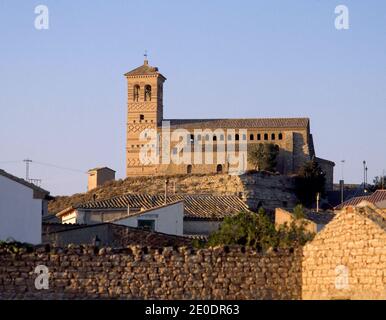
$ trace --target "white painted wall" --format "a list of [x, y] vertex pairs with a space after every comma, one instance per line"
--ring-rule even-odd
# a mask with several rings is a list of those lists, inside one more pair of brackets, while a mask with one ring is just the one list
[[155, 220], [155, 231], [173, 235], [183, 235], [183, 228], [184, 206], [183, 202], [178, 202], [178, 203], [169, 205], [164, 207], [158, 208], [137, 216], [124, 218], [112, 223], [133, 227], [138, 227], [138, 220]]
[[42, 199], [33, 199], [33, 190], [30, 188], [10, 179], [0, 175], [0, 240], [6, 240], [11, 238], [17, 241], [35, 244], [41, 243], [42, 205]]

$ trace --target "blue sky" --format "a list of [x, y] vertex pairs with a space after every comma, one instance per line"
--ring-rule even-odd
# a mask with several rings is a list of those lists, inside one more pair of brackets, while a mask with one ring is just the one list
[[[76, 170], [72, 171], [31, 163], [31, 177], [43, 179], [43, 186], [55, 194], [69, 194], [86, 191], [87, 175], [81, 172], [96, 166], [106, 165], [117, 170], [118, 179], [124, 177], [125, 161], [126, 86], [124, 73], [142, 64], [144, 49], [148, 50], [150, 64], [158, 67], [168, 79], [165, 85], [165, 118], [251, 117], [310, 117], [317, 155], [336, 162], [335, 181], [341, 178], [340, 160], [345, 159], [345, 180], [355, 183], [362, 182], [362, 160], [367, 159], [369, 168], [369, 180], [386, 169], [386, 2], [376, 0], [364, 1], [301, 0], [293, 1], [229, 1], [223, 0], [197, 1], [141, 0], [87, 1], [54, 1], [0, 0], [0, 167], [19, 176], [24, 176], [25, 168], [21, 160], [25, 158]], [[350, 12], [350, 30], [339, 31], [334, 28], [335, 6], [345, 4]], [[35, 7], [40, 4], [48, 5], [50, 15], [50, 30], [34, 29]]]

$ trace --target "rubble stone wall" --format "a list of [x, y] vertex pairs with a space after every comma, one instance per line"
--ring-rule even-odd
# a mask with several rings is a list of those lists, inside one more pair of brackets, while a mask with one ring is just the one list
[[[145, 247], [129, 247], [122, 249], [79, 247], [61, 248], [40, 248], [28, 253], [24, 249], [16, 253], [10, 253], [4, 249], [0, 249], [0, 299], [93, 299], [97, 298], [112, 299], [301, 299], [301, 249], [264, 253], [238, 247], [233, 248], [221, 247], [210, 249], [193, 250], [186, 247], [174, 248], [149, 249]], [[38, 265], [47, 266], [49, 273], [49, 289], [36, 290], [35, 282], [39, 274], [33, 273]]]

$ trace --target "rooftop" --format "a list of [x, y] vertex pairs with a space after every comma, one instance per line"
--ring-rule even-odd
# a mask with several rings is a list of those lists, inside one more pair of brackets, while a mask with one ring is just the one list
[[157, 67], [153, 67], [148, 64], [148, 60], [145, 60], [143, 65], [134, 69], [130, 71], [125, 74], [126, 77], [147, 76], [156, 76], [158, 75], [166, 79], [162, 74], [160, 74]]
[[246, 118], [242, 119], [166, 119], [163, 121], [170, 121], [171, 128], [174, 128], [184, 126], [184, 128], [276, 128], [308, 128], [310, 122], [309, 118]]
[[27, 187], [31, 189], [35, 192], [35, 196], [37, 192], [38, 193], [45, 197], [48, 197], [50, 192], [39, 187], [34, 184], [27, 181], [21, 178], [19, 178], [1, 169], [0, 170], [0, 175]]
[[[385, 202], [386, 202], [386, 190], [378, 190], [373, 193], [373, 194], [366, 196], [361, 196], [352, 198], [335, 207], [334, 209], [336, 210], [340, 210], [348, 206], [355, 206], [365, 200], [375, 205], [381, 206], [380, 205], [380, 203]], [[380, 208], [386, 208], [383, 204]]]
[[[166, 203], [174, 203], [180, 201], [184, 201], [184, 206], [185, 218], [196, 219], [207, 219], [220, 220], [228, 216], [230, 216], [242, 211], [249, 211], [247, 205], [239, 197], [230, 195], [218, 196], [199, 194], [177, 194], [167, 196], [167, 200]], [[75, 209], [88, 209], [92, 210], [109, 209], [125, 209], [129, 207], [134, 208], [140, 208], [145, 210], [165, 205], [165, 196], [162, 194], [150, 195], [152, 194], [126, 194], [126, 195], [114, 197], [110, 199], [84, 203], [79, 205], [68, 208], [58, 213], [57, 216], [61, 216]]]

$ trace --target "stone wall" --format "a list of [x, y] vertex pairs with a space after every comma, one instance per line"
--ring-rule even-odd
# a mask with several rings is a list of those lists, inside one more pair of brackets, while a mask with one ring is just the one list
[[386, 299], [386, 220], [379, 215], [376, 219], [384, 223], [383, 229], [373, 221], [355, 210], [362, 210], [348, 207], [337, 215], [312, 241], [304, 247], [304, 258], [302, 266], [303, 279], [302, 283], [303, 299]]
[[[39, 248], [32, 252], [9, 253], [4, 249], [0, 249], [0, 299], [91, 299], [95, 298], [118, 299], [299, 299], [301, 295], [301, 249], [272, 252], [263, 254], [249, 249], [237, 248], [221, 248], [205, 249], [194, 251], [185, 247], [174, 249], [169, 247], [155, 250], [137, 247], [130, 247], [122, 249], [103, 248], [95, 251], [93, 247], [69, 247], [64, 249], [58, 248]], [[37, 265], [44, 265], [49, 268], [49, 290], [37, 290], [34, 285], [37, 275], [33, 271]]]

